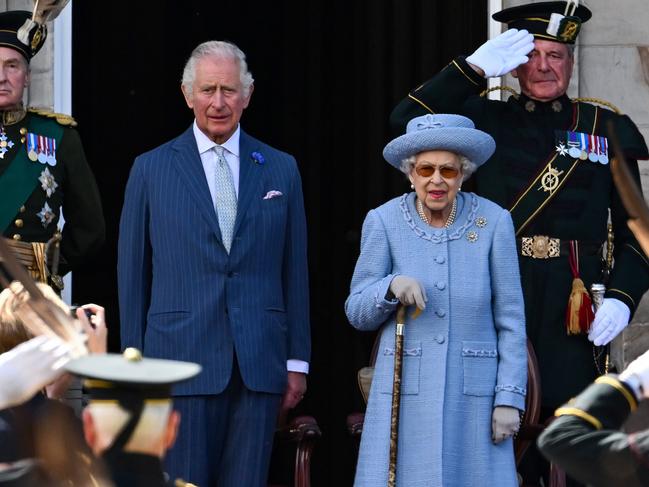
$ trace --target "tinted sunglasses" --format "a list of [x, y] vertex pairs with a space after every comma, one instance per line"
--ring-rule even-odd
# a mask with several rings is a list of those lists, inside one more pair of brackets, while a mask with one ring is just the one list
[[416, 173], [420, 176], [426, 178], [432, 177], [436, 169], [438, 169], [442, 178], [447, 179], [453, 179], [457, 177], [460, 171], [456, 167], [446, 166], [439, 167], [428, 165], [424, 165], [415, 168]]

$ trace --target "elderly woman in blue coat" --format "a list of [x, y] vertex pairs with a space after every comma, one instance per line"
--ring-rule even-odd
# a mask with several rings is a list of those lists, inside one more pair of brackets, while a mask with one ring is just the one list
[[380, 330], [380, 345], [365, 418], [355, 482], [356, 487], [387, 486], [395, 333], [394, 311], [399, 303], [418, 306], [424, 313], [406, 323], [405, 332], [397, 469], [397, 486], [518, 486], [512, 440], [519, 426], [519, 416], [524, 408], [527, 373], [525, 323], [513, 225], [509, 213], [494, 203], [470, 193], [460, 191], [462, 181], [494, 153], [495, 141], [462, 115], [424, 115], [410, 120], [405, 134], [391, 141], [384, 149], [384, 159], [407, 175], [415, 191], [398, 197], [369, 212], [363, 224], [361, 250], [346, 303], [347, 319], [359, 330]]

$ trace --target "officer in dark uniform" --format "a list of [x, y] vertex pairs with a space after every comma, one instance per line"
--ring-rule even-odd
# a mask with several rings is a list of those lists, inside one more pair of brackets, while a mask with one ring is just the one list
[[180, 418], [178, 412], [172, 410], [171, 389], [173, 384], [189, 379], [199, 373], [201, 368], [198, 364], [160, 359], [144, 359], [138, 350], [129, 347], [122, 355], [108, 354], [94, 354], [72, 361], [66, 365], [67, 371], [86, 379], [84, 385], [90, 397], [90, 401], [83, 413], [83, 424], [86, 440], [95, 454], [102, 459], [116, 487], [156, 487], [161, 486], [190, 487], [193, 485], [180, 480], [170, 482], [163, 471], [162, 458], [174, 442]]
[[[396, 131], [402, 132], [408, 120], [426, 113], [459, 113], [471, 118], [477, 127], [495, 137], [497, 148], [492, 158], [477, 171], [473, 178], [474, 190], [511, 211], [520, 250], [519, 261], [526, 308], [527, 333], [537, 353], [542, 381], [542, 418], [551, 416], [554, 409], [592, 382], [598, 373], [592, 345], [606, 345], [625, 327], [649, 284], [649, 261], [626, 226], [627, 214], [614, 187], [608, 162], [613, 153], [609, 147], [609, 122], [613, 126], [634, 177], [639, 182], [638, 159], [647, 159], [649, 155], [644, 139], [630, 119], [611, 110], [565, 96], [574, 63], [573, 47], [581, 25], [591, 17], [591, 12], [581, 4], [575, 10], [573, 2], [541, 2], [510, 8], [494, 14], [493, 19], [506, 23], [510, 29], [486, 43], [469, 57], [458, 57], [433, 78], [412, 91], [393, 111], [390, 121]], [[609, 209], [614, 236], [614, 267], [609, 273], [604, 302], [597, 312], [588, 336], [589, 306], [582, 291], [603, 280], [602, 245], [606, 241]], [[510, 97], [506, 102], [490, 100], [480, 94], [485, 88], [485, 77], [501, 76], [511, 71], [518, 78], [522, 93]]]
[[[80, 265], [85, 258], [99, 249], [105, 239], [105, 227], [99, 194], [94, 177], [87, 163], [74, 120], [70, 116], [23, 108], [23, 93], [30, 80], [29, 61], [43, 45], [47, 32], [45, 25], [32, 21], [32, 13], [25, 11], [0, 12], [0, 225], [3, 235], [14, 249], [21, 262], [26, 265], [35, 279], [53, 284], [60, 289], [62, 285], [60, 276], [69, 270]], [[65, 224], [61, 235], [56, 228], [62, 208], [64, 213]]]
[[649, 429], [630, 434], [621, 432], [620, 428], [630, 413], [637, 410], [638, 402], [649, 397], [649, 351], [630, 364], [628, 368], [618, 377], [610, 375], [600, 377], [580, 395], [556, 411], [557, 417], [539, 438], [538, 445], [544, 455], [564, 469], [569, 474], [580, 481], [593, 486], [617, 486], [632, 487], [649, 485]]

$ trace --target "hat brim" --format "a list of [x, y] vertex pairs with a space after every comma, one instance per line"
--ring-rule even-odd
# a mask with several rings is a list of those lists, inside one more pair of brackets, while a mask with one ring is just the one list
[[490, 135], [477, 129], [461, 127], [441, 127], [407, 133], [393, 140], [384, 147], [383, 155], [387, 162], [399, 169], [403, 160], [421, 152], [437, 150], [444, 150], [465, 156], [478, 166], [484, 164], [493, 154], [495, 150], [495, 141]]

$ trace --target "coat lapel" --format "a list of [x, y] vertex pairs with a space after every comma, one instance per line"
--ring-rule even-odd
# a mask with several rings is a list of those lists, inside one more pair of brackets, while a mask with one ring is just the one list
[[252, 200], [262, 198], [261, 192], [263, 172], [265, 166], [254, 161], [251, 156], [252, 152], [259, 151], [258, 143], [241, 129], [240, 138], [240, 151], [239, 155], [240, 159], [239, 192], [237, 207], [237, 216], [235, 222], [234, 235], [236, 235], [249, 208]]
[[203, 214], [211, 228], [221, 241], [221, 234], [212, 200], [193, 132], [192, 126], [173, 142], [172, 148], [175, 152], [175, 166], [182, 179], [188, 187], [190, 193], [194, 198], [199, 209]]

